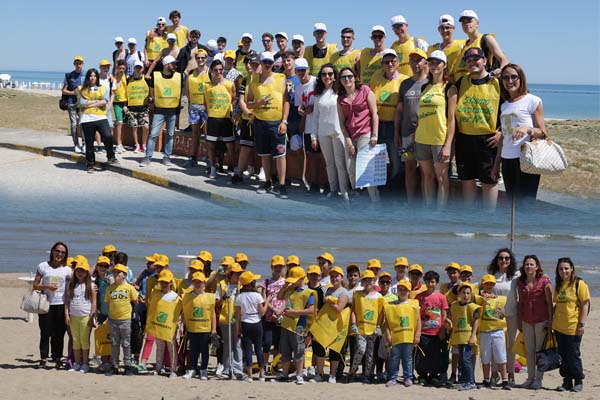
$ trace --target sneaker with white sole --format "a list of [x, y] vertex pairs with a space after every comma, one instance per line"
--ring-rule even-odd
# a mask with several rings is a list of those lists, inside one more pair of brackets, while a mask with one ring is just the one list
[[253, 382], [253, 378], [251, 377], [247, 377], [244, 379], [242, 380], [247, 383], [251, 383]]
[[81, 368], [81, 365], [77, 363], [73, 363], [72, 367], [69, 369], [67, 370], [70, 372], [79, 372]]
[[296, 376], [296, 382], [294, 382], [298, 385], [303, 385], [305, 382], [302, 376]]
[[208, 380], [208, 371], [206, 370], [200, 370], [200, 380], [206, 380], [204, 381]]
[[209, 178], [212, 179], [216, 179], [217, 175], [217, 170], [215, 166], [211, 166], [210, 169]]
[[194, 370], [187, 370], [185, 374], [184, 374], [182, 378], [185, 379], [191, 379], [196, 377], [196, 371]]
[[88, 366], [90, 365], [84, 364], [82, 365], [81, 366], [80, 371], [81, 373], [85, 373], [89, 372], [90, 367]]
[[138, 143], [136, 146], [135, 144], [134, 153], [141, 153], [142, 151], [142, 149], [140, 145]]
[[224, 367], [222, 363], [221, 365], [220, 362], [217, 366], [215, 374], [218, 376], [222, 375], [224, 371]]
[[162, 161], [162, 164], [168, 167], [173, 165], [173, 163], [170, 158], [165, 156]]
[[336, 382], [336, 377], [332, 375], [332, 376], [329, 377], [328, 382], [328, 383], [333, 384], [337, 383]]
[[169, 378], [176, 378], [178, 377], [176, 372], [171, 372], [169, 376]]
[[151, 160], [149, 158], [145, 158], [140, 162], [139, 167], [146, 167], [150, 165], [151, 164]]
[[78, 154], [81, 153], [81, 146], [79, 145], [75, 145], [74, 148], [73, 152]]
[[121, 154], [126, 152], [126, 151], [123, 145], [121, 144], [117, 146], [117, 153]]

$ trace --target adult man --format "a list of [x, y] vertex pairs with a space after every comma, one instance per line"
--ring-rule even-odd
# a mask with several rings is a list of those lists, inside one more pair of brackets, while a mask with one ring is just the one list
[[63, 82], [62, 94], [68, 96], [68, 111], [70, 123], [70, 130], [74, 146], [74, 152], [85, 154], [84, 146], [86, 145], [82, 135], [82, 145], [79, 145], [79, 141], [78, 136], [80, 136], [79, 113], [77, 101], [75, 94], [77, 87], [83, 84], [84, 77], [83, 68], [84, 60], [82, 56], [75, 56], [73, 60], [74, 70], [65, 74], [65, 78]]
[[342, 69], [346, 67], [355, 69], [360, 59], [361, 50], [352, 48], [355, 34], [353, 28], [347, 27], [341, 30], [341, 41], [342, 49], [334, 53], [331, 58], [331, 62], [335, 67], [338, 72]]
[[242, 73], [245, 78], [248, 76], [245, 67], [244, 62], [245, 58], [251, 50], [252, 40], [253, 42], [253, 36], [249, 33], [243, 33], [241, 37], [242, 47], [236, 50], [236, 55], [235, 68]]
[[165, 57], [170, 56], [176, 59], [179, 55], [180, 49], [177, 45], [177, 36], [173, 33], [167, 34], [167, 39], [168, 47], [161, 50], [159, 57], [154, 60], [148, 69], [146, 73], [146, 79], [149, 79], [152, 73], [156, 69], [162, 69], [162, 61]]
[[400, 169], [400, 164], [394, 138], [394, 125], [399, 89], [401, 84], [408, 76], [401, 74], [398, 70], [398, 58], [396, 52], [392, 49], [385, 49], [382, 53], [382, 58], [383, 72], [378, 72], [373, 76], [369, 85], [374, 93], [376, 98], [379, 119], [378, 144], [385, 144], [390, 162], [387, 184], [389, 187], [393, 178], [397, 175]]
[[115, 44], [116, 50], [113, 51], [112, 56], [113, 65], [113, 69], [112, 73], [115, 74], [116, 72], [116, 67], [117, 61], [125, 59], [127, 54], [127, 50], [124, 46], [124, 41], [122, 37], [118, 36], [119, 37], [115, 37]]
[[394, 138], [396, 145], [403, 147], [402, 160], [404, 162], [405, 172], [404, 176], [407, 199], [409, 203], [414, 203], [417, 189], [417, 163], [415, 157], [415, 134], [418, 118], [419, 100], [422, 86], [427, 82], [427, 77], [428, 71], [425, 51], [419, 48], [414, 48], [409, 55], [409, 61], [412, 72], [412, 76], [402, 82], [400, 86], [398, 103], [396, 111], [395, 130]]
[[284, 32], [277, 32], [275, 36], [276, 43], [279, 50], [274, 54], [274, 58], [275, 62], [273, 67], [275, 72], [279, 72], [281, 73], [284, 71], [282, 58], [283, 54], [288, 51], [288, 35]]
[[501, 101], [500, 96], [500, 83], [485, 69], [488, 62], [482, 49], [477, 47], [471, 47], [465, 52], [464, 61], [468, 68], [469, 76], [464, 76], [457, 81], [458, 95], [456, 114], [457, 126], [457, 134], [455, 146], [458, 175], [462, 183], [463, 199], [467, 205], [473, 205], [477, 195], [476, 178], [481, 182], [483, 191], [483, 204], [485, 208], [494, 209], [496, 205], [498, 191], [497, 182], [491, 174], [501, 133], [498, 129], [498, 118]]
[[273, 53], [273, 44], [274, 38], [272, 34], [268, 32], [264, 32], [261, 38], [264, 49], [264, 52], [269, 52]]
[[398, 54], [399, 67], [399, 72], [409, 76], [413, 73], [409, 64], [409, 56], [412, 50], [416, 48], [419, 48], [426, 52], [428, 46], [427, 42], [423, 39], [411, 37], [408, 31], [408, 24], [406, 20], [402, 15], [391, 17], [391, 22], [392, 28], [398, 39], [392, 43], [392, 47]]
[[275, 160], [279, 181], [279, 198], [287, 199], [287, 193], [285, 185], [286, 169], [286, 138], [289, 109], [289, 101], [285, 75], [272, 72], [272, 64], [274, 63], [273, 54], [264, 51], [260, 57], [261, 73], [253, 75], [249, 86], [247, 107], [254, 112], [253, 132], [255, 136], [257, 153], [261, 158], [266, 180], [264, 186], [258, 189], [257, 193], [265, 193], [273, 189], [271, 181], [271, 159]]
[[[107, 103], [106, 105], [107, 117], [110, 128], [113, 129], [114, 127], [113, 112], [113, 107], [115, 84], [113, 77], [110, 73], [111, 67], [111, 63], [105, 59], [100, 61], [99, 66], [100, 71], [99, 80], [100, 84], [105, 87], [105, 99]], [[99, 135], [95, 137], [99, 139]], [[100, 140], [97, 140], [99, 144]]]
[[328, 44], [326, 40], [327, 36], [327, 26], [323, 23], [315, 23], [313, 29], [313, 35], [315, 39], [315, 44], [306, 50], [304, 55], [309, 65], [310, 75], [315, 76], [318, 74], [322, 65], [330, 62], [331, 57], [337, 50], [337, 44]]
[[365, 48], [361, 50], [359, 62], [357, 66], [358, 73], [360, 77], [361, 82], [368, 85], [373, 75], [382, 70], [381, 54], [385, 48], [384, 43], [386, 36], [385, 27], [378, 25], [372, 27], [371, 34], [371, 38], [373, 42], [373, 48]]
[[455, 29], [454, 20], [452, 16], [447, 14], [445, 14], [439, 17], [438, 30], [443, 41], [429, 46], [426, 53], [429, 55], [436, 50], [441, 50], [445, 53], [447, 60], [448, 81], [451, 83], [455, 82], [454, 72], [457, 65], [460, 61], [460, 57], [465, 40], [455, 40], [453, 36]]
[[152, 121], [151, 131], [146, 151], [146, 156], [140, 164], [140, 167], [146, 167], [150, 164], [158, 136], [161, 132], [163, 123], [166, 122], [167, 132], [167, 136], [164, 151], [163, 164], [167, 166], [173, 165], [170, 159], [172, 151], [177, 110], [180, 104], [183, 81], [181, 74], [176, 71], [176, 61], [174, 57], [169, 55], [162, 60], [163, 68], [161, 72], [155, 71], [148, 83], [150, 90], [150, 94], [149, 103], [154, 105], [154, 113]]
[[166, 31], [166, 21], [163, 17], [159, 17], [157, 20], [156, 28], [148, 31], [147, 30], [145, 42], [144, 51], [145, 66], [148, 68], [152, 63], [155, 59], [159, 57], [162, 50], [168, 46], [166, 39], [167, 32]]
[[192, 70], [196, 69], [197, 65], [195, 60], [195, 56], [199, 49], [203, 49], [207, 55], [208, 53], [208, 48], [200, 43], [199, 42], [201, 36], [201, 32], [195, 29], [189, 32], [189, 40], [187, 44], [182, 48], [181, 48], [177, 57], [177, 71], [181, 73], [185, 73], [187, 76]]
[[137, 39], [132, 37], [128, 39], [128, 47], [129, 51], [125, 57], [125, 61], [127, 66], [126, 75], [131, 77], [134, 73], [134, 68], [138, 61], [144, 63], [144, 58], [143, 53], [137, 49]]
[[304, 57], [305, 50], [304, 43], [304, 39], [303, 35], [297, 34], [296, 34], [292, 36], [292, 48], [294, 52], [296, 58]]
[[188, 120], [192, 127], [192, 154], [185, 165], [187, 167], [197, 167], [198, 154], [200, 150], [200, 136], [204, 127], [208, 117], [205, 106], [205, 88], [210, 82], [209, 69], [206, 63], [208, 57], [206, 50], [200, 49], [194, 54], [196, 68], [188, 72], [186, 83], [186, 93], [188, 100]]
[[509, 61], [503, 52], [495, 38], [495, 34], [481, 34], [478, 29], [479, 27], [479, 19], [477, 14], [472, 10], [464, 10], [459, 17], [463, 31], [468, 37], [464, 44], [460, 59], [455, 70], [455, 77], [456, 81], [463, 76], [469, 74], [469, 69], [464, 60], [464, 56], [469, 49], [474, 47], [481, 48], [487, 60], [486, 69], [493, 72], [493, 76], [497, 76], [501, 73], [501, 68], [508, 64]]
[[189, 39], [189, 31], [187, 27], [180, 24], [181, 15], [179, 11], [174, 10], [169, 13], [169, 19], [173, 24], [167, 28], [167, 33], [173, 33], [176, 35], [177, 45], [180, 48], [184, 47]]
[[[301, 135], [300, 126], [302, 118], [297, 107], [295, 105], [297, 101], [295, 95], [296, 88], [300, 86], [300, 79], [298, 75], [296, 75], [295, 60], [294, 53], [291, 51], [287, 51], [282, 56], [284, 73], [286, 77], [286, 90], [287, 90], [290, 107], [288, 116], [287, 133], [287, 138], [290, 140], [289, 145], [291, 148], [291, 141], [293, 136], [297, 135]], [[296, 147], [294, 150], [298, 150]]]

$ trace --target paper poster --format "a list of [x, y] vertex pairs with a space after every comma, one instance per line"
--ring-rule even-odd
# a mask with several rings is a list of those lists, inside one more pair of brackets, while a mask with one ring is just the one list
[[387, 176], [387, 153], [385, 144], [379, 144], [371, 148], [368, 144], [364, 146], [357, 152], [356, 167], [356, 187], [366, 187], [381, 186], [386, 184]]

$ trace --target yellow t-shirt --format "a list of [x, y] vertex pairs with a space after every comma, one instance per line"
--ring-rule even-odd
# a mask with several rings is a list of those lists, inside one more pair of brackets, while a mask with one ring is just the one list
[[576, 282], [569, 286], [564, 281], [561, 287], [555, 290], [553, 300], [556, 304], [551, 328], [565, 335], [575, 335], [577, 330], [579, 319], [580, 308], [582, 304], [590, 300], [590, 295], [588, 286], [583, 280], [579, 280], [578, 288], [576, 291]]
[[479, 310], [481, 307], [474, 303], [468, 303], [464, 305], [460, 304], [458, 301], [451, 304], [450, 311], [452, 323], [452, 332], [450, 338], [449, 344], [452, 345], [468, 344], [471, 336], [475, 319], [475, 312]]
[[398, 99], [400, 85], [408, 76], [401, 74], [395, 79], [391, 80], [386, 78], [383, 72], [374, 75], [369, 84], [370, 88], [374, 92], [376, 99], [379, 121], [394, 121]]
[[115, 283], [109, 285], [105, 294], [105, 302], [108, 303], [109, 309], [109, 318], [115, 320], [126, 320], [131, 319], [132, 313], [132, 307], [131, 302], [138, 300], [138, 292], [133, 286], [126, 282], [119, 285]]
[[345, 54], [341, 55], [342, 50], [338, 51], [332, 55], [330, 62], [334, 65], [339, 74], [342, 68], [350, 68], [355, 70], [355, 65], [360, 53], [360, 49], [354, 49]]
[[177, 72], [174, 72], [171, 78], [164, 78], [161, 71], [156, 71], [153, 73], [154, 81], [154, 88], [155, 106], [162, 108], [178, 108], [181, 98], [181, 74]]
[[176, 35], [177, 41], [177, 46], [181, 48], [185, 47], [185, 46], [187, 42], [188, 31], [189, 31], [187, 27], [183, 25], [179, 25], [176, 29], [173, 25], [167, 27], [167, 32], [169, 33], [173, 33]]
[[507, 325], [506, 320], [499, 312], [503, 312], [506, 302], [506, 296], [499, 296], [495, 298], [488, 298], [487, 300], [482, 296], [477, 296], [477, 304], [481, 306], [479, 330], [481, 332], [490, 332], [506, 328]]
[[427, 53], [429, 55], [436, 50], [441, 50], [445, 53], [447, 60], [448, 81], [451, 83], [455, 83], [458, 78], [455, 78], [455, 72], [457, 65], [461, 59], [462, 49], [466, 40], [454, 40], [450, 45], [443, 49], [440, 48], [440, 43], [429, 46]]
[[447, 131], [446, 100], [445, 83], [440, 83], [436, 84], [428, 84], [423, 88], [419, 102], [418, 125], [415, 134], [415, 141], [422, 144], [436, 146], [443, 146], [446, 140]]
[[456, 116], [458, 131], [464, 134], [473, 135], [491, 134], [495, 133], [497, 128], [500, 99], [500, 87], [497, 79], [490, 79], [488, 82], [480, 84], [473, 84], [469, 76], [463, 78], [459, 86], [456, 112]]
[[183, 297], [183, 314], [187, 331], [192, 333], [211, 332], [211, 318], [215, 313], [216, 298], [214, 293], [206, 293], [198, 295], [193, 292], [186, 292]]
[[146, 81], [142, 76], [139, 80], [132, 77], [129, 80], [127, 84], [128, 102], [128, 106], [145, 106], [148, 104], [149, 92], [149, 88]]
[[199, 74], [195, 71], [188, 76], [188, 86], [189, 90], [190, 102], [194, 104], [201, 104], [203, 105], [205, 101], [204, 97], [206, 88], [210, 83], [210, 76], [208, 72]]
[[205, 96], [207, 112], [208, 116], [212, 118], [226, 118], [231, 117], [232, 105], [234, 86], [233, 81], [225, 80], [220, 84], [215, 85], [211, 83], [205, 85]]
[[305, 50], [305, 57], [309, 66], [309, 71], [310, 75], [315, 76], [319, 73], [321, 66], [327, 63], [329, 63], [333, 55], [337, 50], [337, 44], [333, 43], [326, 44], [327, 49], [325, 57], [321, 58], [314, 58], [313, 50], [313, 46], [307, 47]]
[[283, 106], [285, 75], [278, 73], [273, 73], [271, 81], [268, 83], [260, 83], [260, 75], [256, 74], [253, 75], [251, 81], [250, 86], [255, 100], [265, 97], [269, 97], [270, 101], [264, 105], [254, 109], [254, 114], [257, 119], [264, 121], [278, 121], [282, 120], [283, 114]]
[[383, 70], [382, 62], [382, 58], [380, 54], [371, 55], [371, 51], [375, 49], [371, 48], [365, 48], [361, 50], [359, 62], [360, 70], [360, 79], [363, 84], [369, 85], [371, 80], [373, 76], [379, 73]]
[[413, 343], [416, 331], [418, 316], [419, 318], [419, 305], [411, 301], [399, 304], [391, 303], [384, 304], [384, 311], [386, 322], [390, 330], [392, 342], [392, 345], [404, 343]]
[[402, 43], [398, 40], [394, 41], [391, 48], [397, 52], [398, 60], [398, 71], [403, 74], [411, 76], [412, 74], [412, 70], [409, 63], [409, 55], [411, 51], [415, 48], [415, 38], [411, 36], [406, 42]]
[[369, 336], [373, 334], [376, 328], [379, 317], [382, 313], [385, 300], [382, 295], [375, 298], [369, 298], [365, 295], [364, 291], [360, 290], [355, 292], [353, 296], [353, 307], [356, 317], [356, 322], [360, 334], [364, 336]]
[[114, 84], [114, 103], [123, 103], [127, 102], [127, 81], [125, 76], [124, 74], [120, 82], [115, 77]]

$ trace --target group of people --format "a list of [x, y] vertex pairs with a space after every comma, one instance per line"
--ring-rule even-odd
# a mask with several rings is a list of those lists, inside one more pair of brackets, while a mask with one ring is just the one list
[[[253, 34], [244, 33], [234, 49], [227, 50], [226, 37], [200, 45], [200, 31], [182, 25], [179, 11], [170, 12], [170, 27], [162, 16], [147, 33], [143, 50], [138, 49], [136, 38], [129, 38], [125, 49], [123, 37], [116, 37], [112, 61], [104, 60], [83, 74], [83, 56], [74, 57], [75, 70], [65, 76], [63, 94], [69, 96], [69, 114], [75, 151], [85, 153], [89, 172], [95, 171], [94, 138], [105, 143], [109, 163], [119, 163], [114, 154], [124, 152], [122, 134], [124, 122], [133, 130], [134, 152], [144, 154], [139, 167], [150, 166], [158, 137], [167, 124], [162, 163], [170, 167], [175, 128], [178, 124], [182, 97], [187, 97], [192, 137], [192, 154], [185, 167], [194, 168], [206, 150], [208, 178], [217, 179], [226, 159], [232, 185], [242, 183], [246, 174], [259, 174], [264, 181], [258, 193], [274, 193], [286, 199], [286, 151], [301, 151], [302, 181], [307, 190], [348, 201], [356, 191], [356, 154], [378, 144], [384, 144], [387, 152], [387, 189], [397, 187], [404, 191], [409, 204], [419, 201], [442, 207], [447, 203], [452, 159], [456, 160], [457, 173], [462, 186], [462, 199], [471, 207], [478, 199], [478, 183], [482, 188], [481, 204], [491, 209], [496, 207], [500, 174], [510, 197], [535, 199], [540, 176], [520, 172], [519, 151], [522, 142], [546, 137], [541, 98], [529, 94], [524, 69], [508, 61], [494, 35], [479, 32], [479, 17], [474, 10], [463, 10], [458, 20], [467, 39], [454, 39], [455, 19], [446, 13], [437, 20], [441, 40], [433, 45], [410, 34], [408, 21], [401, 14], [391, 18], [390, 25], [398, 39], [386, 46], [386, 28], [380, 24], [371, 28], [373, 47], [354, 49], [354, 30], [348, 27], [341, 30], [341, 47], [327, 41], [328, 29], [324, 23], [313, 24], [314, 45], [305, 46], [304, 36], [296, 34], [290, 39], [285, 32], [261, 34], [262, 50], [252, 50]], [[378, 186], [368, 187], [370, 200], [379, 200]], [[81, 125], [85, 143], [80, 144], [78, 134]], [[328, 179], [322, 181], [323, 169]]]
[[[249, 257], [243, 253], [223, 257], [216, 269], [212, 268], [213, 255], [204, 249], [190, 263], [185, 277], [177, 278], [170, 269], [168, 256], [156, 253], [146, 257], [146, 266], [137, 278], [127, 266], [128, 256], [107, 244], [94, 264], [81, 254], [70, 258], [67, 245], [59, 241], [51, 247], [49, 260], [38, 265], [33, 287], [49, 296], [50, 312], [39, 315], [41, 367], [50, 356], [59, 369], [63, 364], [64, 334], [69, 332], [68, 370], [89, 372], [90, 334], [95, 327], [96, 356], [103, 356], [99, 369], [108, 375], [119, 374], [121, 349], [125, 375], [146, 372], [153, 345], [157, 344], [154, 374], [207, 380], [210, 348], [216, 349], [216, 375], [222, 378], [265, 381], [269, 368], [279, 382], [350, 382], [360, 379], [366, 384], [378, 381], [392, 388], [400, 383], [408, 387], [417, 381], [425, 385], [470, 390], [476, 388], [474, 366], [479, 353], [483, 371], [482, 388], [499, 384], [506, 390], [516, 387], [540, 390], [544, 373], [536, 369], [536, 353], [544, 348], [546, 341], [554, 337], [561, 356], [560, 373], [564, 380], [558, 391], [582, 391], [584, 377], [580, 349], [590, 305], [588, 285], [576, 275], [575, 266], [570, 257], [557, 259], [554, 286], [535, 255], [526, 255], [519, 269], [515, 256], [507, 247], [497, 251], [478, 284], [474, 279], [472, 266], [451, 262], [444, 268], [449, 281], [440, 284], [440, 275], [402, 257], [395, 258], [392, 272], [384, 271], [380, 260], [372, 258], [363, 265], [350, 264], [344, 269], [337, 265], [331, 252], [321, 254], [305, 269], [297, 255], [271, 257], [271, 276], [265, 279], [251, 271]], [[524, 337], [527, 380], [515, 386], [515, 344], [518, 330]], [[327, 359], [330, 365], [326, 379], [325, 368]], [[310, 347], [311, 361], [306, 360]]]

